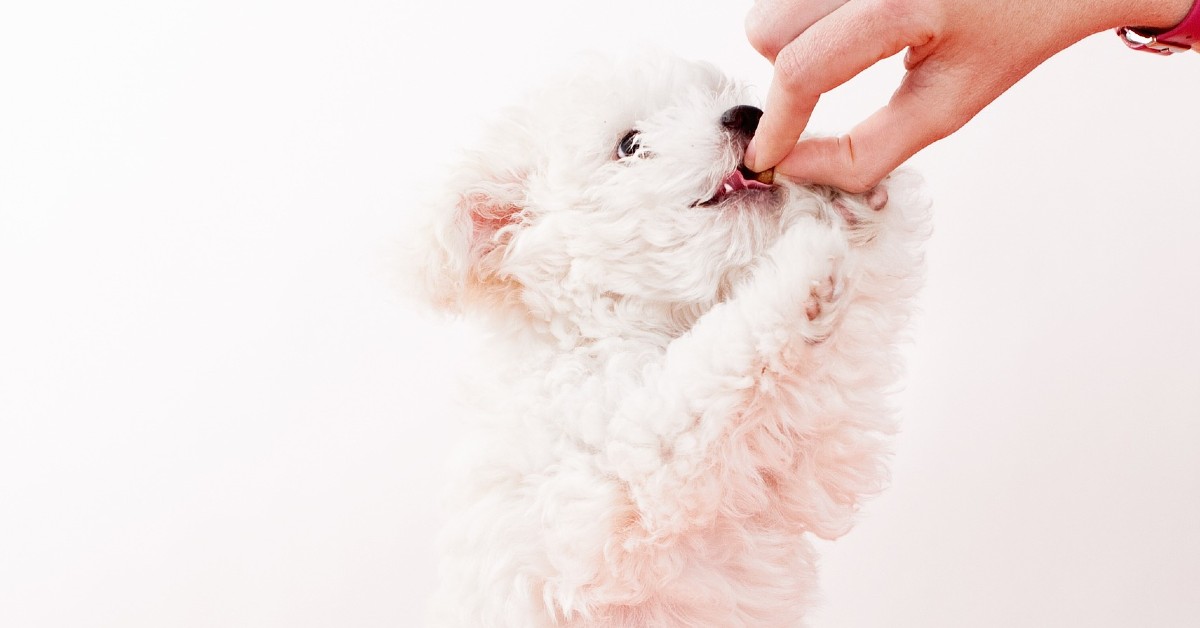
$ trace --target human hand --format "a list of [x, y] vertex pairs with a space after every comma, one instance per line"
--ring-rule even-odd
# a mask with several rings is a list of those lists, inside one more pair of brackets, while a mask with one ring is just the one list
[[[758, 172], [775, 166], [777, 172], [806, 181], [834, 185], [852, 192], [865, 192], [916, 152], [955, 131], [1046, 59], [1090, 34], [1124, 25], [1166, 29], [1184, 19], [1193, 0], [1072, 0], [1064, 3], [1029, 0], [757, 0], [745, 23], [750, 43], [776, 67], [763, 115], [746, 156], [746, 166]], [[821, 95], [907, 47], [906, 74], [888, 104], [841, 137], [807, 138], [797, 143]]]

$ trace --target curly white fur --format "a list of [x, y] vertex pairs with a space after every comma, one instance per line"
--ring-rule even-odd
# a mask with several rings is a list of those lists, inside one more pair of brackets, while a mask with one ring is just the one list
[[[807, 534], [833, 539], [849, 530], [860, 499], [882, 489], [886, 435], [893, 429], [886, 395], [899, 376], [895, 352], [919, 279], [927, 210], [910, 175], [896, 175], [865, 197], [786, 181], [709, 200], [740, 165], [747, 138], [720, 125], [722, 113], [746, 100], [746, 90], [706, 64], [657, 57], [632, 63], [592, 62], [507, 112], [455, 169], [432, 224], [421, 283], [434, 304], [487, 322], [495, 342], [480, 374], [489, 379], [473, 438], [458, 455], [440, 591], [432, 606], [435, 625], [474, 627], [798, 627], [812, 603], [816, 565]], [[636, 154], [622, 157], [616, 147], [635, 130]]]

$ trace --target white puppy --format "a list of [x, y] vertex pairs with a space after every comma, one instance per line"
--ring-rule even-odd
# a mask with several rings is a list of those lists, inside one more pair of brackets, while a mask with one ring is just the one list
[[455, 169], [429, 238], [422, 278], [430, 299], [442, 308], [480, 319], [493, 330], [493, 350], [482, 371], [488, 377], [474, 438], [459, 459], [434, 622], [441, 627], [779, 627], [800, 625], [814, 595], [815, 560], [807, 534], [830, 539], [847, 532], [862, 497], [877, 492], [885, 481], [884, 438], [892, 428], [886, 396], [899, 375], [895, 349], [919, 280], [926, 209], [902, 174], [862, 197], [778, 179], [768, 186], [738, 167], [761, 112], [744, 104], [747, 91], [707, 64], [657, 58], [630, 64], [591, 62], [504, 115]]

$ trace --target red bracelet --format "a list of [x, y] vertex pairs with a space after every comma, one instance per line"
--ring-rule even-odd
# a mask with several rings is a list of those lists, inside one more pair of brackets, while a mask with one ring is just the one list
[[1194, 45], [1200, 40], [1200, 0], [1196, 0], [1185, 18], [1177, 26], [1166, 30], [1127, 26], [1118, 28], [1116, 32], [1130, 48], [1155, 54], [1166, 55], [1192, 50]]

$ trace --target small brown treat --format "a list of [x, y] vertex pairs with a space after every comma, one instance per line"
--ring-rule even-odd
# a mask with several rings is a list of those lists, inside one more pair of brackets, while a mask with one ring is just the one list
[[757, 173], [754, 178], [758, 182], [766, 184], [772, 184], [774, 179], [774, 169], [773, 168]]

